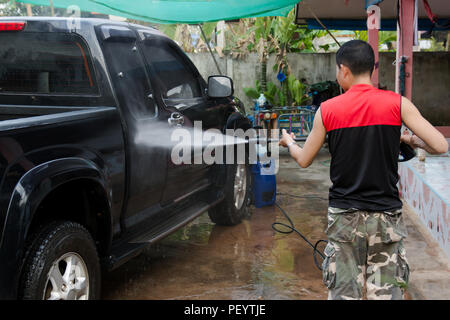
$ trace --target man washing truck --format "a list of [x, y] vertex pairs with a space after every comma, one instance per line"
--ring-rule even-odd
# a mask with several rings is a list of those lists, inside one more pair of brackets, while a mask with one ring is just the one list
[[[398, 158], [400, 141], [408, 144], [414, 148], [420, 147], [433, 154], [445, 153], [448, 149], [448, 143], [441, 133], [428, 122], [408, 99], [390, 91], [380, 90], [372, 86], [371, 75], [374, 68], [374, 54], [372, 48], [365, 41], [355, 40], [345, 43], [336, 53], [337, 73], [337, 81], [346, 93], [323, 102], [315, 117], [313, 128], [303, 148], [295, 145], [293, 134], [289, 135], [284, 131], [279, 144], [289, 149], [290, 154], [303, 169], [310, 165], [323, 144], [327, 133], [331, 157], [330, 178], [333, 183], [329, 193], [328, 224], [327, 233], [329, 241], [325, 249], [325, 259], [323, 263], [323, 280], [329, 291], [329, 299], [362, 299], [363, 295], [370, 299], [402, 299], [404, 289], [408, 284], [409, 269], [402, 240], [407, 234], [402, 218], [402, 205], [397, 188], [398, 176]], [[412, 131], [413, 135], [401, 135], [402, 122]]]

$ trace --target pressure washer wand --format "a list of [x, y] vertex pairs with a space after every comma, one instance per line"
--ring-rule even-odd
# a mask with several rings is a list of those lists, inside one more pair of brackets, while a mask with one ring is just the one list
[[[255, 138], [246, 138], [246, 139], [249, 143], [251, 142], [255, 142], [258, 144], [259, 142], [274, 143], [278, 143], [280, 139], [276, 138], [261, 137], [257, 137]], [[297, 142], [306, 141], [306, 137], [295, 137], [297, 138], [292, 139]]]

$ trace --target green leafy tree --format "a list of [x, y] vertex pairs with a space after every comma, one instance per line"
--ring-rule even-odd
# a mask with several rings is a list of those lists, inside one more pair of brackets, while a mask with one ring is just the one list
[[[204, 40], [200, 30], [197, 25], [179, 24], [162, 24], [155, 27], [159, 28], [158, 29], [170, 38], [178, 43], [182, 47], [185, 52], [206, 51], [207, 47]], [[201, 24], [208, 42], [213, 40], [212, 34], [215, 34], [215, 30], [218, 22], [208, 22]], [[192, 32], [198, 33], [200, 37], [195, 46], [192, 40]]]
[[[299, 80], [294, 76], [290, 75], [286, 81], [286, 86], [288, 89], [288, 95], [283, 88], [280, 88], [272, 82], [267, 82], [267, 86], [266, 90], [263, 90], [259, 80], [255, 81], [255, 88], [242, 88], [247, 97], [253, 99], [257, 99], [262, 92], [266, 98], [272, 105], [277, 106], [286, 106], [290, 105], [297, 106], [305, 105], [309, 102], [310, 98], [307, 94], [307, 86]], [[291, 102], [288, 100], [291, 99]]]
[[[381, 50], [383, 45], [386, 45], [388, 49], [386, 50], [392, 50], [394, 49], [393, 44], [396, 40], [397, 36], [395, 31], [379, 31], [378, 35], [379, 37], [379, 49]], [[354, 39], [362, 40], [368, 42], [368, 32], [363, 30], [361, 31], [354, 31]]]
[[307, 94], [307, 86], [299, 80], [294, 77], [296, 76], [290, 75], [287, 80], [289, 90], [293, 101], [292, 103], [297, 106], [303, 105], [307, 103], [309, 99], [308, 95]]
[[234, 23], [228, 24], [228, 29], [225, 33], [225, 44], [224, 53], [229, 55], [231, 58], [238, 59], [246, 57], [249, 53], [255, 51], [255, 36], [254, 31], [252, 28], [255, 22], [251, 19], [240, 19], [238, 23]]
[[271, 37], [273, 30], [273, 26], [275, 19], [272, 17], [263, 17], [259, 18], [256, 18], [255, 23], [253, 29], [255, 37], [256, 49], [259, 57], [260, 65], [260, 73], [261, 87], [263, 91], [267, 91], [267, 64], [270, 51], [273, 50], [273, 46], [271, 46]]
[[[291, 73], [287, 57], [287, 52], [314, 52], [316, 49], [313, 42], [315, 38], [325, 35], [324, 31], [319, 31], [309, 30], [299, 26], [294, 23], [295, 17], [295, 13], [293, 9], [286, 17], [264, 18], [257, 18], [253, 29], [255, 33], [255, 41], [260, 58], [261, 66], [261, 76], [259, 84], [254, 88], [245, 88], [244, 91], [249, 98], [256, 99], [260, 93], [264, 93], [269, 102], [276, 106], [297, 105], [301, 105], [307, 102], [309, 98], [306, 94], [306, 85], [294, 77]], [[276, 53], [276, 59], [273, 71], [280, 75], [280, 89], [274, 83], [266, 81], [266, 77], [267, 61], [269, 53]]]

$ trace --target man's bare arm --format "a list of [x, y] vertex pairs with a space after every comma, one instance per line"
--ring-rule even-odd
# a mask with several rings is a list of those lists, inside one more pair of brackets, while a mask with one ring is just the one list
[[403, 122], [414, 134], [413, 136], [409, 135], [402, 135], [400, 140], [415, 148], [419, 147], [432, 154], [440, 154], [448, 151], [448, 144], [444, 136], [425, 119], [414, 105], [409, 99], [402, 97], [401, 116]]
[[314, 120], [313, 127], [305, 143], [303, 148], [299, 147], [293, 140], [293, 134], [291, 135], [287, 134], [285, 130], [283, 130], [283, 134], [279, 144], [285, 147], [292, 142], [294, 142], [289, 148], [290, 154], [302, 168], [308, 167], [313, 161], [323, 144], [325, 140], [326, 134], [326, 130], [323, 124], [321, 116], [320, 107], [316, 112]]

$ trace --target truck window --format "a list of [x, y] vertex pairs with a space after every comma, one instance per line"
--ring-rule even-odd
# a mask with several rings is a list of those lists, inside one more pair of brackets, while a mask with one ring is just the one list
[[15, 32], [13, 33], [0, 33], [0, 93], [19, 93], [61, 95], [88, 95], [97, 94], [98, 91], [90, 55], [82, 39], [78, 35], [59, 33], [37, 33]]
[[152, 93], [150, 82], [146, 73], [144, 62], [139, 52], [135, 39], [123, 39], [111, 38], [102, 42], [103, 49], [114, 84], [116, 88], [118, 98], [122, 105], [137, 119], [153, 117], [157, 114], [157, 107], [152, 98], [149, 98]]
[[195, 105], [199, 98], [203, 97], [197, 73], [191, 69], [183, 57], [164, 40], [155, 39], [150, 41], [145, 41], [144, 50], [144, 54], [150, 67], [152, 75], [152, 79], [155, 79], [160, 90], [166, 105], [178, 107], [189, 106], [189, 100], [193, 100], [191, 104]]

